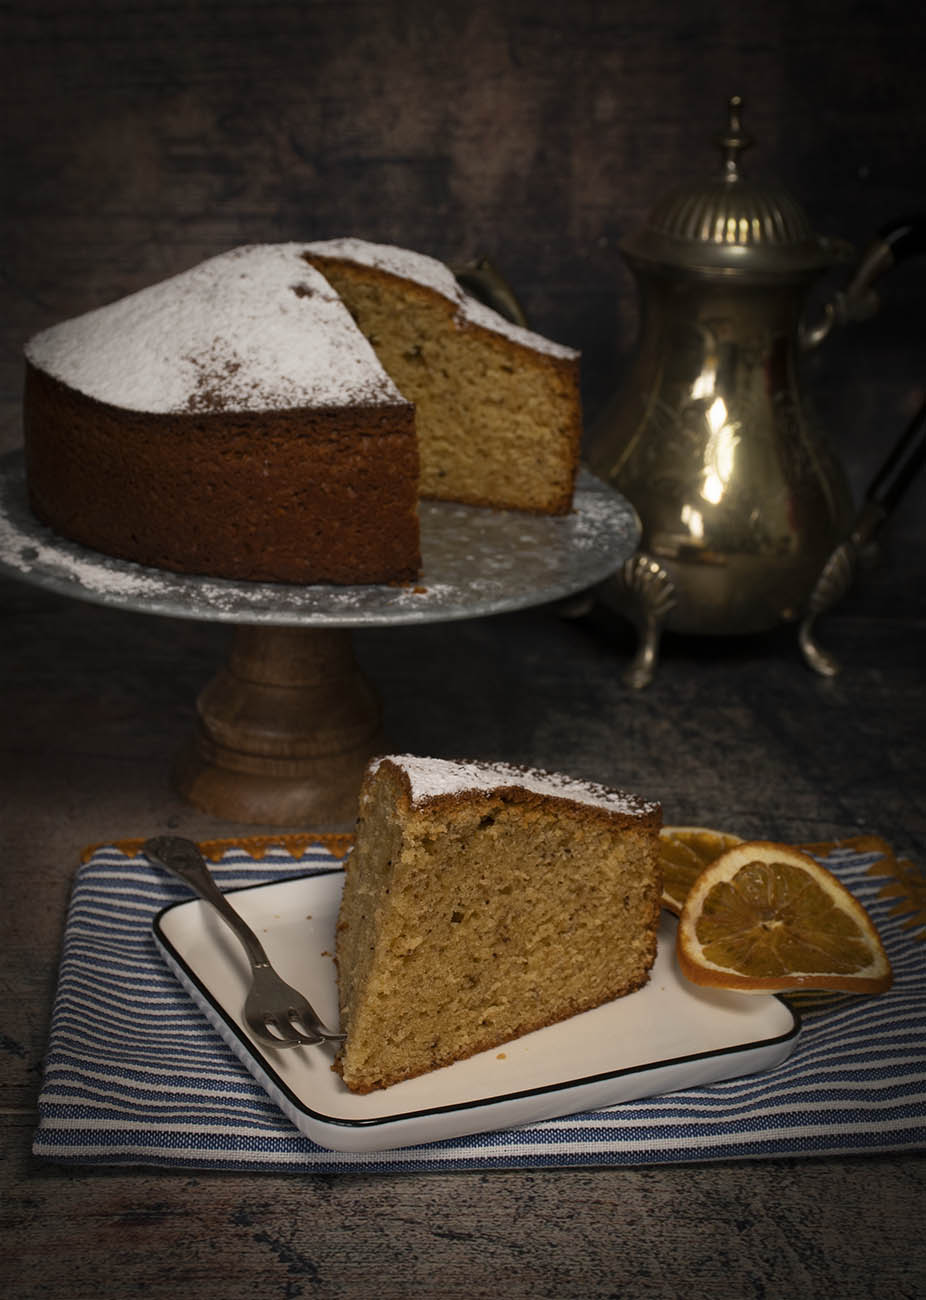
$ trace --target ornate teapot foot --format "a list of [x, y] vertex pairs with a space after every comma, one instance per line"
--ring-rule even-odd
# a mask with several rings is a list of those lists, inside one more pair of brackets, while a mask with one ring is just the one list
[[630, 619], [638, 630], [639, 642], [635, 658], [623, 675], [624, 683], [636, 691], [649, 685], [654, 675], [664, 620], [676, 602], [676, 589], [664, 568], [655, 559], [643, 552], [636, 552], [604, 585], [602, 592], [605, 602]]

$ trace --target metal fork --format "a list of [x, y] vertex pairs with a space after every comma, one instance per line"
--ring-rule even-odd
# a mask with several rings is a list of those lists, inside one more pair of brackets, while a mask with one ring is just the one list
[[142, 851], [148, 858], [188, 884], [207, 902], [214, 907], [244, 947], [252, 971], [252, 983], [243, 1008], [244, 1020], [254, 1036], [264, 1044], [279, 1048], [342, 1040], [344, 1035], [326, 1027], [305, 997], [285, 982], [272, 967], [264, 949], [257, 937], [221, 892], [196, 844], [182, 837], [162, 836], [149, 839], [142, 845]]

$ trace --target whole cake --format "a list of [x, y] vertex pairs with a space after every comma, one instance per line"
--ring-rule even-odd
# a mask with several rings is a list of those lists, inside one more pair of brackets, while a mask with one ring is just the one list
[[576, 353], [519, 329], [459, 291], [449, 270], [428, 257], [357, 241], [244, 246], [206, 261], [191, 270], [36, 335], [26, 347], [24, 423], [27, 482], [32, 511], [58, 532], [100, 552], [170, 570], [232, 578], [297, 582], [375, 583], [413, 580], [421, 570], [418, 519], [419, 435], [426, 464], [420, 490], [454, 500], [555, 513], [568, 510], [577, 466], [580, 423]]
[[634, 796], [557, 774], [503, 765], [388, 755], [369, 764], [361, 791], [355, 845], [347, 861], [336, 946], [341, 1024], [347, 1035], [335, 1064], [349, 1090], [364, 1093], [433, 1070], [641, 988], [655, 959], [661, 892], [658, 850], [660, 806]]
[[341, 239], [308, 244], [305, 257], [334, 285], [400, 391], [415, 404], [421, 463], [421, 496], [554, 514], [567, 513], [571, 505], [581, 434], [578, 353], [513, 324], [462, 290], [449, 268], [433, 258], [408, 250], [351, 239]]

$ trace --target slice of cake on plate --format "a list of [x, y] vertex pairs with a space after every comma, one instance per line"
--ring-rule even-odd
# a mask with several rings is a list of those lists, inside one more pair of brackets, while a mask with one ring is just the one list
[[448, 1064], [636, 990], [645, 983], [655, 957], [661, 897], [658, 851], [659, 805], [625, 793], [553, 773], [495, 764], [390, 756], [369, 764], [361, 791], [355, 846], [348, 862], [337, 931], [337, 961], [341, 1023], [347, 1035], [335, 1065], [350, 1090], [367, 1092]]

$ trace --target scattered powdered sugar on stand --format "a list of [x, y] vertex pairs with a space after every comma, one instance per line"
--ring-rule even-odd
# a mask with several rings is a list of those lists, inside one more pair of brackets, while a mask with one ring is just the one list
[[568, 516], [550, 518], [436, 502], [422, 502], [422, 548], [426, 563], [419, 581], [395, 586], [350, 586], [244, 582], [151, 569], [90, 550], [57, 535], [35, 518], [28, 506], [21, 454], [15, 453], [0, 461], [0, 570], [62, 594], [157, 615], [228, 622], [337, 627], [384, 626], [460, 619], [524, 608], [580, 591], [605, 577], [632, 552], [639, 535], [633, 510], [606, 486], [581, 469], [573, 511]]
[[162, 596], [169, 590], [170, 582], [155, 575], [127, 571], [125, 567], [110, 567], [102, 557], [85, 559], [69, 553], [60, 545], [46, 544], [23, 532], [11, 520], [0, 516], [0, 554], [8, 567], [26, 579], [53, 571], [63, 579], [72, 581], [89, 594], [102, 597], [147, 598]]

